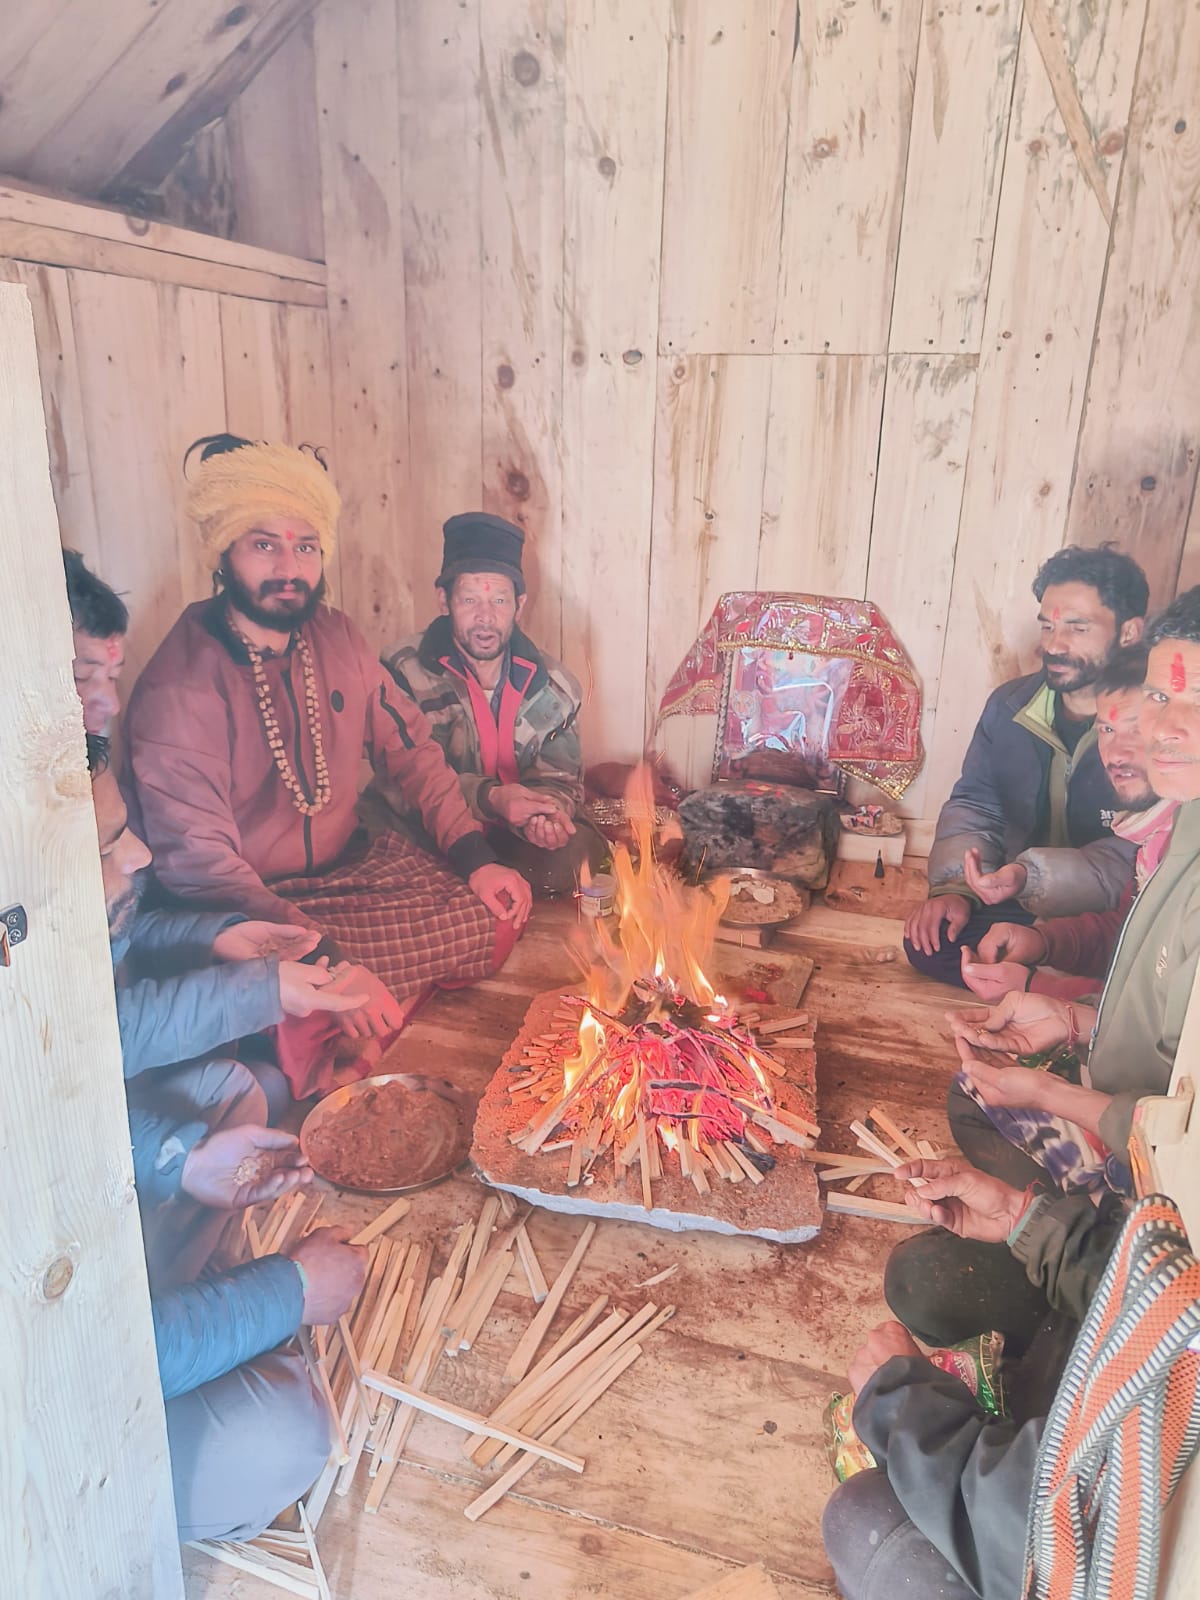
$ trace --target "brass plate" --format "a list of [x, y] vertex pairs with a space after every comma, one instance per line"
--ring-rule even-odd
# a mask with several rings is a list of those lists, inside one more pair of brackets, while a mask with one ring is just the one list
[[[332, 1092], [309, 1113], [300, 1131], [301, 1152], [317, 1174], [340, 1188], [362, 1193], [401, 1194], [427, 1188], [450, 1177], [465, 1162], [470, 1146], [477, 1099], [446, 1079], [417, 1074], [394, 1074], [371, 1076]], [[319, 1150], [314, 1154], [314, 1136], [359, 1103], [369, 1091], [398, 1084], [413, 1101], [414, 1138], [388, 1184], [347, 1181], [344, 1174], [324, 1170]]]

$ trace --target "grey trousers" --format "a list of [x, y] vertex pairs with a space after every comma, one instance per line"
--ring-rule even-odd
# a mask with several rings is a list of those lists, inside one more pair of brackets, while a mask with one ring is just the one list
[[[326, 1462], [330, 1447], [328, 1415], [301, 1355], [275, 1350], [165, 1404], [179, 1539], [221, 1538], [238, 1540], [254, 1537], [312, 1485]], [[239, 1062], [210, 1060], [136, 1078], [126, 1086], [130, 1099], [176, 1117], [179, 1125], [201, 1119], [212, 1133], [222, 1128], [267, 1121], [267, 1099], [254, 1074]], [[183, 1199], [143, 1215], [143, 1234], [152, 1293], [161, 1293], [201, 1276], [230, 1215]]]
[[910, 1521], [881, 1469], [857, 1472], [834, 1491], [823, 1513], [822, 1536], [844, 1600], [977, 1600], [977, 1593]]

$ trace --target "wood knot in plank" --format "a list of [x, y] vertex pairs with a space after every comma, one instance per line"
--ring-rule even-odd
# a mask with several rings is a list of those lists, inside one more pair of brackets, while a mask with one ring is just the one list
[[812, 157], [817, 160], [824, 160], [836, 154], [838, 147], [838, 141], [835, 135], [816, 139], [812, 147]]
[[42, 1274], [39, 1285], [39, 1294], [44, 1301], [51, 1302], [63, 1296], [73, 1280], [75, 1265], [69, 1254], [61, 1254], [51, 1261]]
[[504, 363], [497, 368], [496, 380], [499, 387], [506, 390], [512, 388], [515, 382], [515, 374], [511, 365]]
[[512, 73], [517, 83], [524, 87], [532, 87], [540, 77], [540, 64], [537, 58], [530, 52], [523, 50], [515, 55], [512, 62]]
[[616, 176], [617, 166], [615, 161], [610, 155], [605, 155], [600, 157], [597, 164], [599, 172], [606, 178], [610, 179]]
[[506, 477], [506, 486], [508, 493], [516, 500], [527, 500], [530, 494], [530, 485], [528, 477], [523, 473], [517, 470], [511, 470]]

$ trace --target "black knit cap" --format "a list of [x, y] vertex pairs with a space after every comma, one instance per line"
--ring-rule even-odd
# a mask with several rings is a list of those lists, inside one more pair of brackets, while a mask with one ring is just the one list
[[468, 512], [451, 517], [443, 526], [444, 546], [442, 570], [435, 583], [448, 592], [458, 574], [473, 572], [496, 572], [511, 579], [518, 597], [526, 591], [521, 565], [525, 533], [522, 528], [496, 515], [483, 512]]

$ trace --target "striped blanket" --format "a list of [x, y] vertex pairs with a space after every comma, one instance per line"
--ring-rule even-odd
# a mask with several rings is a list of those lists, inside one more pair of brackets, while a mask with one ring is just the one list
[[1027, 1540], [1027, 1572], [1022, 1600], [1155, 1600], [1158, 1582], [1163, 1511], [1200, 1443], [1200, 1267], [1173, 1202], [1155, 1194], [1133, 1208], [1074, 1347], [1045, 1428], [1038, 1457]]

